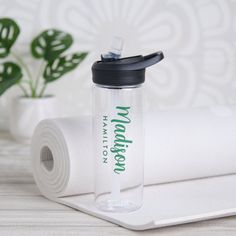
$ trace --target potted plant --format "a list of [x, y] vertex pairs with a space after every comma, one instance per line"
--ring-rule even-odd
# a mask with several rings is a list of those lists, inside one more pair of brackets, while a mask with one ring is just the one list
[[[65, 52], [73, 43], [73, 39], [70, 34], [56, 29], [47, 29], [35, 37], [32, 41], [30, 46], [30, 50], [33, 57], [38, 60], [41, 60], [41, 64], [38, 73], [32, 73], [29, 67], [24, 61], [22, 57], [15, 52], [12, 48], [16, 41], [20, 33], [20, 29], [16, 22], [12, 19], [6, 18], [0, 18], [0, 58], [4, 59], [0, 66], [0, 96], [13, 86], [18, 86], [22, 92], [22, 96], [14, 98], [11, 105], [10, 124], [10, 130], [13, 136], [18, 140], [22, 142], [29, 142], [35, 127], [39, 121], [46, 118], [50, 118], [55, 115], [54, 108], [54, 96], [45, 93], [47, 86], [60, 78], [65, 74], [76, 68], [85, 58], [87, 54], [86, 52], [78, 52], [70, 54], [65, 54]], [[10, 55], [13, 61], [7, 60]]]

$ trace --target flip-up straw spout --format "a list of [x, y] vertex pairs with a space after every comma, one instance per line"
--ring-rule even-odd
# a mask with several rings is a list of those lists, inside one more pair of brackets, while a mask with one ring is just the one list
[[120, 58], [122, 53], [124, 41], [123, 38], [116, 36], [114, 36], [112, 40], [112, 41], [109, 52], [106, 54], [102, 54], [101, 57], [103, 61], [111, 61], [116, 60]]

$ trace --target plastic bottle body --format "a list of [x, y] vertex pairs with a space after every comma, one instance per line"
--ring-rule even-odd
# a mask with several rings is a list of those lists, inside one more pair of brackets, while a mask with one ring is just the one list
[[94, 85], [93, 92], [93, 141], [95, 164], [95, 201], [96, 205], [100, 210], [114, 212], [127, 212], [135, 210], [142, 206], [143, 190], [144, 148], [143, 114], [142, 97], [142, 90], [141, 86], [131, 87], [103, 87]]

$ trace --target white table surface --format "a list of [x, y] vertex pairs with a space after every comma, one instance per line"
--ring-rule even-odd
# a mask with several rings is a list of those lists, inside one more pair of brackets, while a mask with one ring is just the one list
[[0, 236], [22, 236], [41, 235], [45, 236], [52, 235], [59, 236], [64, 235], [68, 236], [75, 235], [87, 235], [91, 236], [96, 235], [153, 235], [178, 236], [189, 235], [187, 236], [198, 235], [207, 236], [212, 235], [216, 236], [220, 235], [225, 236], [232, 235], [236, 236], [236, 217], [231, 217], [173, 227], [170, 227], [157, 230], [152, 230], [139, 232], [131, 231], [107, 222], [85, 214], [67, 207], [50, 201], [41, 196], [33, 180], [30, 164], [29, 146], [19, 144], [13, 141], [8, 133], [0, 132]]

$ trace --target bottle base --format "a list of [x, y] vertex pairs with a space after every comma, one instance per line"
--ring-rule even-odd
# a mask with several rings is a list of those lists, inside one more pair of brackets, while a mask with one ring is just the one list
[[121, 213], [126, 213], [138, 210], [140, 207], [141, 209], [141, 204], [139, 205], [134, 203], [134, 202], [127, 200], [106, 200], [102, 201], [96, 202], [96, 205], [99, 210], [108, 212]]

